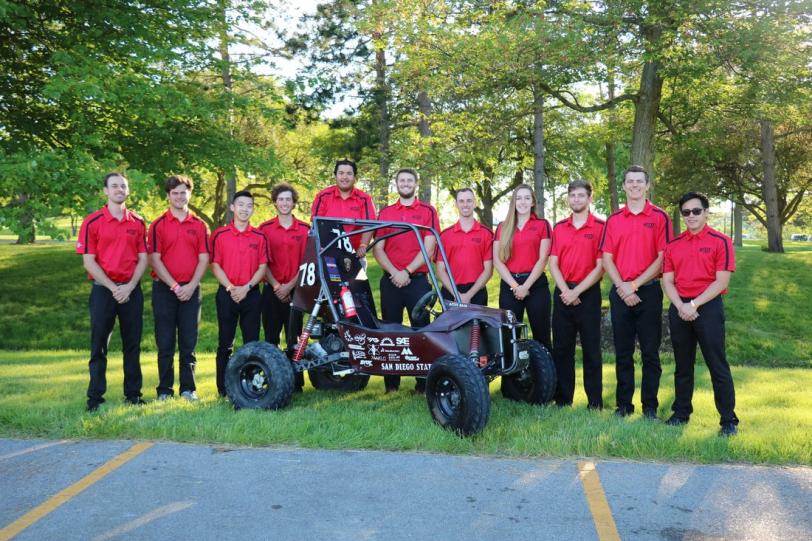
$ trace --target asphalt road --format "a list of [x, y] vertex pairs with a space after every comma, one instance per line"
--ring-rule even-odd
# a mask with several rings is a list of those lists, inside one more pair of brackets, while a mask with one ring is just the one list
[[0, 539], [41, 540], [173, 539], [308, 540], [502, 540], [590, 540], [601, 539], [682, 540], [736, 539], [771, 540], [812, 540], [812, 467], [709, 466], [615, 461], [510, 459], [386, 452], [309, 450], [290, 448], [248, 448], [122, 441], [4, 440], [0, 441]]

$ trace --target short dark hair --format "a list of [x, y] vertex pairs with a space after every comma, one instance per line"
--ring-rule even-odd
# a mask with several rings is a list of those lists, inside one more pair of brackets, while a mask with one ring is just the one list
[[234, 203], [235, 200], [240, 197], [246, 197], [252, 200], [253, 202], [253, 196], [251, 192], [247, 190], [240, 190], [235, 193], [230, 203]]
[[104, 176], [103, 181], [103, 186], [107, 188], [108, 181], [110, 178], [115, 177], [117, 176], [122, 178], [129, 183], [129, 179], [127, 178], [125, 174], [121, 173], [122, 172], [113, 171]]
[[623, 178], [623, 182], [625, 183], [627, 175], [632, 172], [639, 173], [643, 172], [646, 184], [650, 183], [649, 182], [649, 175], [645, 168], [639, 165], [631, 165], [624, 171]]
[[467, 186], [452, 191], [455, 201], [456, 199], [460, 193], [469, 192], [475, 197], [476, 197], [476, 195], [474, 191], [471, 187]]
[[693, 199], [699, 199], [704, 210], [709, 208], [709, 200], [707, 196], [703, 193], [690, 191], [686, 193], [681, 196], [678, 202], [679, 208], [682, 209], [682, 206], [687, 202]]
[[592, 186], [588, 181], [581, 179], [576, 179], [568, 184], [567, 192], [568, 194], [577, 189], [582, 189], [586, 190], [587, 194], [591, 197], [593, 189]]
[[181, 185], [184, 185], [190, 191], [192, 191], [194, 184], [191, 178], [183, 175], [172, 175], [166, 179], [165, 188], [167, 193]]
[[299, 198], [298, 193], [294, 187], [287, 183], [282, 182], [277, 184], [272, 188], [271, 193], [271, 197], [273, 202], [275, 203], [280, 195], [284, 192], [289, 191], [292, 193], [292, 197], [294, 205], [298, 203]]
[[336, 175], [338, 170], [339, 166], [343, 165], [347, 165], [351, 166], [354, 175], [357, 175], [357, 166], [355, 162], [349, 159], [342, 159], [335, 162], [334, 170], [333, 174]]
[[410, 168], [400, 168], [395, 174], [394, 178], [396, 181], [400, 174], [404, 173], [412, 175], [414, 177], [415, 181], [419, 180], [417, 172], [414, 169]]

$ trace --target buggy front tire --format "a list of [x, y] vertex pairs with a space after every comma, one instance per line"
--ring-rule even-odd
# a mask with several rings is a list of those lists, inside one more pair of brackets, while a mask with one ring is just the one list
[[225, 386], [226, 392], [235, 409], [278, 409], [286, 407], [291, 401], [294, 385], [294, 371], [289, 360], [277, 347], [266, 342], [250, 342], [238, 349], [229, 360], [225, 373]]
[[557, 382], [555, 366], [551, 355], [541, 344], [534, 340], [528, 340], [524, 342], [529, 356], [528, 366], [521, 372], [501, 377], [501, 390], [504, 397], [511, 400], [536, 404], [546, 404], [553, 400]]
[[480, 371], [467, 357], [456, 354], [447, 354], [433, 363], [428, 373], [426, 384], [426, 397], [430, 413], [435, 421], [444, 428], [453, 431], [462, 436], [470, 436], [481, 432], [487, 424], [490, 412], [490, 397], [487, 383]]

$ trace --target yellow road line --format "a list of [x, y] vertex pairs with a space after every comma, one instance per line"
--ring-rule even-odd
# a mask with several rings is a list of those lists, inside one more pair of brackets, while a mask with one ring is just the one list
[[596, 529], [599, 541], [619, 541], [620, 539], [616, 526], [598, 474], [594, 462], [585, 461], [578, 464], [579, 476], [583, 485], [584, 491], [593, 519]]
[[48, 442], [10, 453], [4, 455], [0, 455], [0, 460], [3, 460], [26, 454], [54, 446], [63, 444], [68, 443], [69, 440], [60, 440], [58, 441]]
[[61, 491], [4, 528], [0, 532], [0, 541], [6, 541], [13, 538], [21, 532], [82, 492], [118, 468], [153, 446], [153, 443], [137, 443], [126, 451], [120, 454], [72, 485]]

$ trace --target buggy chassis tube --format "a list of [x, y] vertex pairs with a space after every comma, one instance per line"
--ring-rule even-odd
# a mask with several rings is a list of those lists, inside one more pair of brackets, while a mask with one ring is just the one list
[[[441, 242], [439, 242], [439, 234], [434, 228], [403, 222], [385, 222], [365, 220], [328, 218], [331, 222], [344, 225], [360, 226], [362, 228], [348, 233], [344, 231], [319, 249], [318, 257], [322, 257], [324, 252], [343, 239], [387, 228], [393, 228], [401, 230], [386, 235], [380, 239], [375, 240], [370, 248], [379, 240], [406, 233], [413, 232], [418, 240], [418, 244], [435, 290], [438, 294], [438, 298], [444, 311], [447, 310], [446, 300], [439, 293], [441, 289], [421, 236], [419, 230], [427, 230], [438, 240], [437, 244], [452, 285], [454, 298], [459, 303], [461, 299], [454, 280], [453, 273], [448, 263], [447, 256]], [[315, 217], [312, 230], [316, 236], [316, 247], [321, 246], [318, 223], [323, 218]], [[319, 278], [324, 288], [326, 283], [323, 269], [319, 265]], [[333, 303], [328, 303], [335, 319], [340, 319]]]

